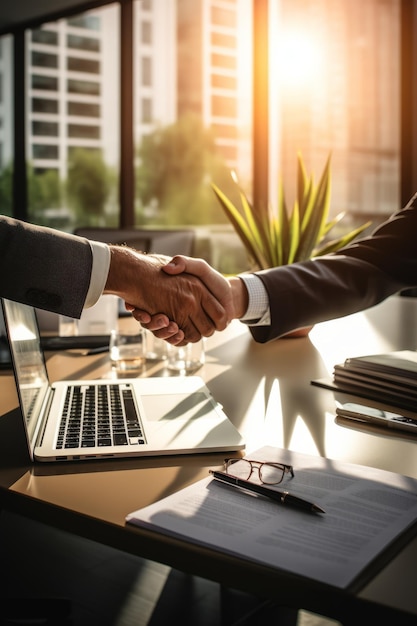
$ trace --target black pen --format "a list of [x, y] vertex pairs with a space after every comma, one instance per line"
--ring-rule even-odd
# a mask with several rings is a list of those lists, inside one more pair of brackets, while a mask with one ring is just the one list
[[308, 511], [319, 513], [326, 513], [323, 509], [317, 505], [300, 497], [292, 495], [286, 491], [280, 491], [255, 483], [242, 479], [237, 478], [233, 476], [220, 471], [209, 470], [214, 478], [228, 485], [241, 488], [267, 497], [282, 504], [293, 506]]
[[107, 346], [99, 346], [92, 348], [91, 348], [86, 352], [83, 354], [86, 356], [104, 353], [109, 351], [109, 345], [105, 345]]

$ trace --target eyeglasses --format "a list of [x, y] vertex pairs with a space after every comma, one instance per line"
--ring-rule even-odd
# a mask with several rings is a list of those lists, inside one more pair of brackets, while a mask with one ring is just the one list
[[249, 480], [254, 470], [258, 471], [260, 481], [265, 484], [273, 485], [281, 483], [286, 473], [288, 473], [294, 478], [294, 473], [293, 466], [285, 464], [269, 462], [261, 462], [252, 460], [244, 459], [229, 458], [224, 460], [225, 466], [225, 472], [232, 476], [246, 480]]

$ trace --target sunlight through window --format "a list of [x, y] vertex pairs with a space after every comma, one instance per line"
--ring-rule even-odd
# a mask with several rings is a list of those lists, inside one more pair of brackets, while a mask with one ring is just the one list
[[282, 86], [296, 87], [314, 84], [323, 75], [324, 67], [323, 53], [319, 43], [313, 37], [303, 30], [291, 30], [282, 33], [277, 42], [275, 53], [273, 57], [276, 68], [276, 75]]

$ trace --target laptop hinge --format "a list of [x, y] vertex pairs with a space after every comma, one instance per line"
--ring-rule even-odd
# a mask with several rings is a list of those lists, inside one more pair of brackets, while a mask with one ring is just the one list
[[48, 394], [47, 392], [47, 397], [43, 407], [42, 412], [41, 426], [38, 434], [35, 440], [39, 441], [39, 445], [42, 445], [47, 423], [50, 410], [53, 399], [55, 393], [55, 389], [51, 386]]

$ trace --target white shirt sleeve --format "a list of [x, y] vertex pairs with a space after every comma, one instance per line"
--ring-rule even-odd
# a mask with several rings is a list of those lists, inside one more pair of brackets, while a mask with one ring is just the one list
[[251, 326], [261, 326], [270, 325], [270, 314], [269, 299], [264, 285], [260, 278], [254, 274], [239, 274], [239, 278], [244, 281], [247, 289], [249, 298], [247, 311], [241, 319], [240, 317], [240, 321]]
[[93, 241], [89, 241], [92, 252], [92, 268], [89, 288], [87, 294], [84, 306], [86, 308], [93, 306], [102, 294], [105, 286], [110, 265], [110, 250], [108, 245], [104, 243]]

